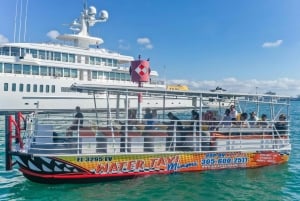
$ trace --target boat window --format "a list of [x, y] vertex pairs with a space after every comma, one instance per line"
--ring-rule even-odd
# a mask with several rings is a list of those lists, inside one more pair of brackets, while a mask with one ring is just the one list
[[107, 65], [111, 67], [112, 67], [112, 62], [113, 64], [112, 59], [107, 59]]
[[42, 85], [40, 85], [40, 90], [38, 90], [42, 93], [44, 90], [44, 86]]
[[126, 74], [126, 79], [127, 81], [131, 81], [131, 77], [130, 74]]
[[55, 85], [52, 85], [51, 88], [51, 92], [54, 93], [55, 93]]
[[100, 65], [101, 63], [101, 58], [97, 57], [96, 58], [96, 65]]
[[49, 60], [53, 60], [53, 52], [51, 51], [46, 51], [46, 59]]
[[30, 74], [31, 70], [31, 66], [29, 65], [23, 65], [23, 74]]
[[77, 78], [78, 77], [78, 73], [77, 69], [71, 69], [71, 77], [73, 78]]
[[66, 53], [62, 53], [62, 61], [64, 62], [68, 62], [68, 54]]
[[110, 79], [111, 80], [115, 80], [116, 78], [116, 73], [112, 72], [110, 72], [110, 77], [109, 75]]
[[20, 48], [15, 47], [11, 47], [11, 56], [20, 56]]
[[37, 92], [37, 85], [35, 83], [33, 86], [33, 92]]
[[12, 91], [15, 92], [16, 90], [16, 83], [12, 83]]
[[49, 75], [48, 74], [47, 70], [49, 69], [45, 66], [40, 66], [40, 75], [45, 76]]
[[39, 59], [41, 59], [45, 60], [46, 56], [46, 52], [43, 50], [39, 50], [38, 53], [39, 55]]
[[121, 79], [122, 81], [126, 81], [126, 74], [124, 73], [119, 74], [121, 75]]
[[117, 67], [118, 65], [117, 60], [115, 59], [112, 60], [112, 65], [113, 67]]
[[4, 47], [0, 49], [1, 56], [2, 55], [9, 56], [9, 47]]
[[49, 93], [50, 91], [50, 86], [48, 85], [46, 85], [46, 93]]
[[74, 63], [75, 63], [75, 54], [69, 54], [69, 62]]
[[97, 71], [92, 71], [92, 79], [97, 79]]
[[55, 76], [60, 77], [62, 77], [63, 73], [63, 69], [61, 68], [55, 68]]
[[29, 92], [31, 91], [31, 86], [32, 85], [28, 84], [26, 86], [26, 91]]
[[61, 61], [61, 53], [57, 52], [54, 52], [54, 60], [57, 61]]
[[4, 72], [3, 71], [3, 66], [2, 68], [3, 64], [3, 63], [0, 62], [0, 73]]
[[116, 79], [117, 80], [121, 80], [121, 76], [120, 73], [115, 73]]
[[32, 66], [32, 75], [39, 75], [39, 66]]
[[70, 77], [70, 69], [68, 68], [64, 68], [64, 75], [63, 73], [64, 77]]
[[33, 58], [37, 58], [38, 54], [37, 56], [37, 50], [35, 49], [30, 49], [30, 53], [31, 53]]
[[95, 63], [95, 57], [90, 57], [89, 60], [90, 60], [90, 64], [94, 65]]
[[20, 83], [19, 86], [19, 92], [23, 92], [24, 88], [24, 84]]
[[4, 63], [4, 73], [12, 73], [12, 64], [8, 63]]
[[14, 73], [17, 74], [21, 74], [22, 73], [21, 68], [21, 64], [14, 64]]
[[4, 83], [4, 91], [8, 91], [8, 83]]
[[110, 79], [109, 74], [109, 72], [104, 72], [104, 76], [108, 81]]

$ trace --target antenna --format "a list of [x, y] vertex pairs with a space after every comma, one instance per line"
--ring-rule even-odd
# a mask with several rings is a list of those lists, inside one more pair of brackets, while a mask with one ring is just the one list
[[23, 5], [22, 4], [23, 0], [21, 0], [20, 3], [20, 11], [19, 26], [19, 33], [18, 42], [20, 42], [21, 33], [22, 23], [21, 24], [22, 13], [23, 7], [22, 9]]
[[25, 42], [26, 37], [27, 25], [27, 18], [28, 4], [28, 0], [26, 0], [26, 8], [25, 12], [24, 27], [24, 34], [23, 41]]
[[17, 18], [18, 14], [17, 16], [18, 10], [18, 4], [19, 0], [17, 0], [16, 3], [15, 17], [14, 20], [14, 41], [15, 43], [16, 35], [16, 28]]

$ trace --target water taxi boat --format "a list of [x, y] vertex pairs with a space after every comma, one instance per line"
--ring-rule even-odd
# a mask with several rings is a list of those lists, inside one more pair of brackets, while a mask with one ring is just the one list
[[[225, 121], [223, 117], [224, 110], [214, 110], [202, 106], [201, 102], [205, 99], [210, 97], [212, 92], [180, 91], [139, 87], [123, 87], [81, 84], [72, 84], [70, 90], [85, 94], [106, 94], [107, 109], [99, 108], [95, 105], [94, 113], [84, 113], [83, 123], [78, 122], [70, 128], [75, 117], [69, 114], [43, 114], [38, 109], [35, 113], [25, 116], [20, 114], [13, 116], [6, 116], [6, 169], [11, 170], [16, 164], [25, 177], [33, 181], [43, 183], [72, 183], [95, 182], [149, 175], [241, 168], [254, 168], [284, 163], [288, 161], [291, 150], [289, 123], [289, 97], [281, 97], [267, 94], [267, 102], [257, 98], [258, 94], [236, 94], [223, 92], [223, 95], [231, 96], [236, 98], [235, 107], [239, 118]], [[167, 99], [176, 97], [188, 101], [201, 103], [193, 107], [168, 108], [164, 103]], [[158, 115], [145, 119], [144, 116], [146, 108], [141, 107], [141, 103], [145, 97], [161, 100], [155, 107], [151, 108], [152, 112], [156, 111]], [[252, 112], [256, 112], [259, 116], [263, 114], [268, 117], [255, 122], [245, 121], [245, 114]], [[138, 96], [140, 101], [137, 105], [128, 105], [128, 98], [132, 96]], [[111, 105], [110, 96], [118, 97], [118, 101]], [[274, 98], [281, 101], [274, 102]], [[191, 119], [191, 110], [193, 115]]]

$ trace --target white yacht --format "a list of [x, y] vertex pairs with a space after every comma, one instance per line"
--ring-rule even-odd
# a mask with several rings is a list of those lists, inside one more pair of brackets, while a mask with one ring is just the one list
[[[62, 43], [57, 44], [51, 43], [8, 43], [0, 45], [0, 114], [18, 111], [29, 112], [38, 108], [44, 110], [73, 110], [78, 105], [85, 109], [94, 108], [90, 100], [94, 98], [92, 94], [88, 97], [84, 96], [80, 93], [74, 92], [70, 90], [70, 86], [75, 83], [80, 84], [93, 84], [134, 87], [138, 85], [132, 81], [129, 72], [130, 64], [134, 59], [133, 57], [120, 54], [100, 47], [103, 42], [101, 38], [90, 36], [88, 30], [97, 23], [107, 21], [108, 17], [108, 12], [104, 10], [98, 14], [95, 7], [91, 6], [84, 8], [79, 18], [72, 23], [69, 27], [76, 33], [60, 35], [56, 38]], [[165, 83], [159, 80], [157, 71], [151, 70], [150, 78], [150, 82], [144, 83], [144, 87], [165, 88]], [[97, 104], [103, 104], [103, 94], [96, 94]], [[151, 107], [151, 104], [157, 104], [152, 99], [152, 103], [145, 101], [143, 103]], [[113, 101], [113, 96], [110, 101]]]

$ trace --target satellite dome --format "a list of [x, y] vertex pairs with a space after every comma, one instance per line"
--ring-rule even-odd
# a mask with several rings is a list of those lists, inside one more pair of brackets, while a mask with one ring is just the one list
[[97, 11], [95, 7], [94, 6], [90, 6], [88, 12], [89, 15], [96, 15]]
[[107, 20], [109, 16], [108, 17], [108, 12], [106, 10], [102, 10], [100, 13], [100, 19]]

